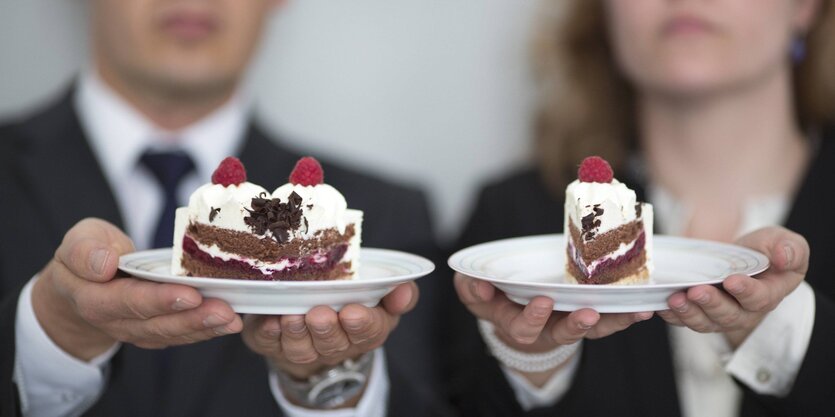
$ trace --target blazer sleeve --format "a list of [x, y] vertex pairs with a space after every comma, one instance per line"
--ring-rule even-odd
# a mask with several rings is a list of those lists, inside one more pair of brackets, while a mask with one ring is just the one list
[[815, 290], [815, 321], [806, 355], [790, 392], [788, 396], [781, 398], [765, 395], [759, 395], [740, 383], [746, 393], [743, 405], [743, 410], [762, 410], [764, 414], [786, 416], [813, 415], [825, 415], [835, 410], [835, 384], [832, 379], [835, 373], [835, 304], [832, 298]]
[[16, 290], [5, 294], [0, 293], [0, 417], [21, 416], [18, 390], [13, 378], [15, 359], [15, 325], [17, 305], [21, 287]]

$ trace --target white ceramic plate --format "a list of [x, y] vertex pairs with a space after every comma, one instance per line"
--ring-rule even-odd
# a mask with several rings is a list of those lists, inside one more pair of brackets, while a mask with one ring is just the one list
[[739, 246], [709, 241], [657, 235], [653, 237], [653, 253], [655, 269], [651, 276], [652, 284], [630, 285], [579, 285], [565, 282], [565, 240], [563, 235], [542, 235], [494, 241], [470, 247], [453, 254], [448, 261], [451, 268], [466, 275], [489, 281], [517, 303], [526, 304], [535, 296], [547, 296], [555, 301], [554, 310], [572, 311], [588, 307], [601, 312], [631, 312], [667, 310], [666, 299], [673, 293], [696, 285], [721, 283], [725, 278], [733, 274], [755, 275], [767, 269], [770, 262], [764, 254]]
[[347, 304], [358, 303], [369, 307], [374, 306], [397, 285], [426, 275], [434, 271], [434, 264], [428, 260], [416, 255], [387, 249], [362, 248], [360, 254], [360, 266], [357, 279], [333, 281], [259, 281], [179, 276], [170, 274], [171, 248], [131, 253], [120, 258], [119, 268], [130, 275], [152, 281], [187, 285], [198, 289], [204, 297], [223, 299], [237, 312], [255, 314], [304, 314], [317, 305], [326, 305], [338, 311]]

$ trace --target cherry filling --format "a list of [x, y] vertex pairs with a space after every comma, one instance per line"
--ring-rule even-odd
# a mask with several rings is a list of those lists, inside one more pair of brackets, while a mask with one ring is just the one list
[[301, 258], [285, 257], [275, 260], [276, 264], [287, 259], [289, 265], [281, 270], [266, 273], [243, 261], [234, 259], [224, 260], [201, 250], [193, 239], [188, 236], [183, 237], [183, 251], [194, 259], [217, 268], [251, 274], [256, 273], [262, 275], [264, 280], [289, 280], [300, 279], [302, 275], [317, 274], [334, 269], [345, 254], [348, 248], [347, 244], [337, 245], [325, 253], [317, 253]]
[[621, 256], [604, 260], [599, 263], [594, 270], [594, 272], [590, 274], [578, 251], [574, 245], [573, 241], [569, 240], [570, 247], [570, 251], [572, 255], [573, 261], [585, 278], [592, 278], [608, 270], [622, 266], [640, 254], [645, 245], [645, 233], [641, 232], [637, 238], [633, 247]]

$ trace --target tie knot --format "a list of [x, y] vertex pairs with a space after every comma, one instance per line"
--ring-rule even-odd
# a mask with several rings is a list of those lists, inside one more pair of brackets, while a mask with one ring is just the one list
[[194, 162], [186, 152], [178, 151], [163, 152], [147, 151], [141, 156], [140, 160], [143, 165], [147, 167], [167, 193], [174, 194], [181, 180], [195, 168]]

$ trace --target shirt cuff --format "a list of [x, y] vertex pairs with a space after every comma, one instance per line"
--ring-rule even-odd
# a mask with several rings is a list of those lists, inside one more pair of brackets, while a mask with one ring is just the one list
[[375, 350], [368, 383], [356, 408], [346, 408], [331, 410], [309, 409], [290, 403], [285, 397], [281, 389], [276, 371], [271, 369], [269, 373], [269, 386], [280, 407], [287, 417], [354, 417], [358, 416], [381, 417], [386, 416], [389, 388], [389, 383], [383, 348]]
[[513, 390], [517, 401], [525, 412], [536, 408], [553, 406], [563, 397], [570, 387], [579, 364], [582, 353], [581, 347], [548, 381], [547, 383], [540, 388], [533, 385], [524, 377], [514, 370], [502, 365], [501, 368]]
[[118, 343], [102, 354], [87, 362], [78, 359], [65, 352], [50, 339], [37, 320], [32, 303], [32, 288], [37, 279], [36, 275], [26, 284], [19, 297], [16, 317], [15, 340], [16, 353], [13, 379], [18, 387], [23, 415], [28, 417], [80, 415], [95, 402], [104, 390], [110, 360], [120, 347]]
[[804, 281], [778, 305], [776, 309], [770, 312], [731, 356], [725, 368], [728, 372], [755, 392], [764, 395], [786, 396], [790, 391], [807, 352], [814, 324], [815, 310], [815, 301], [814, 292], [810, 285]]

